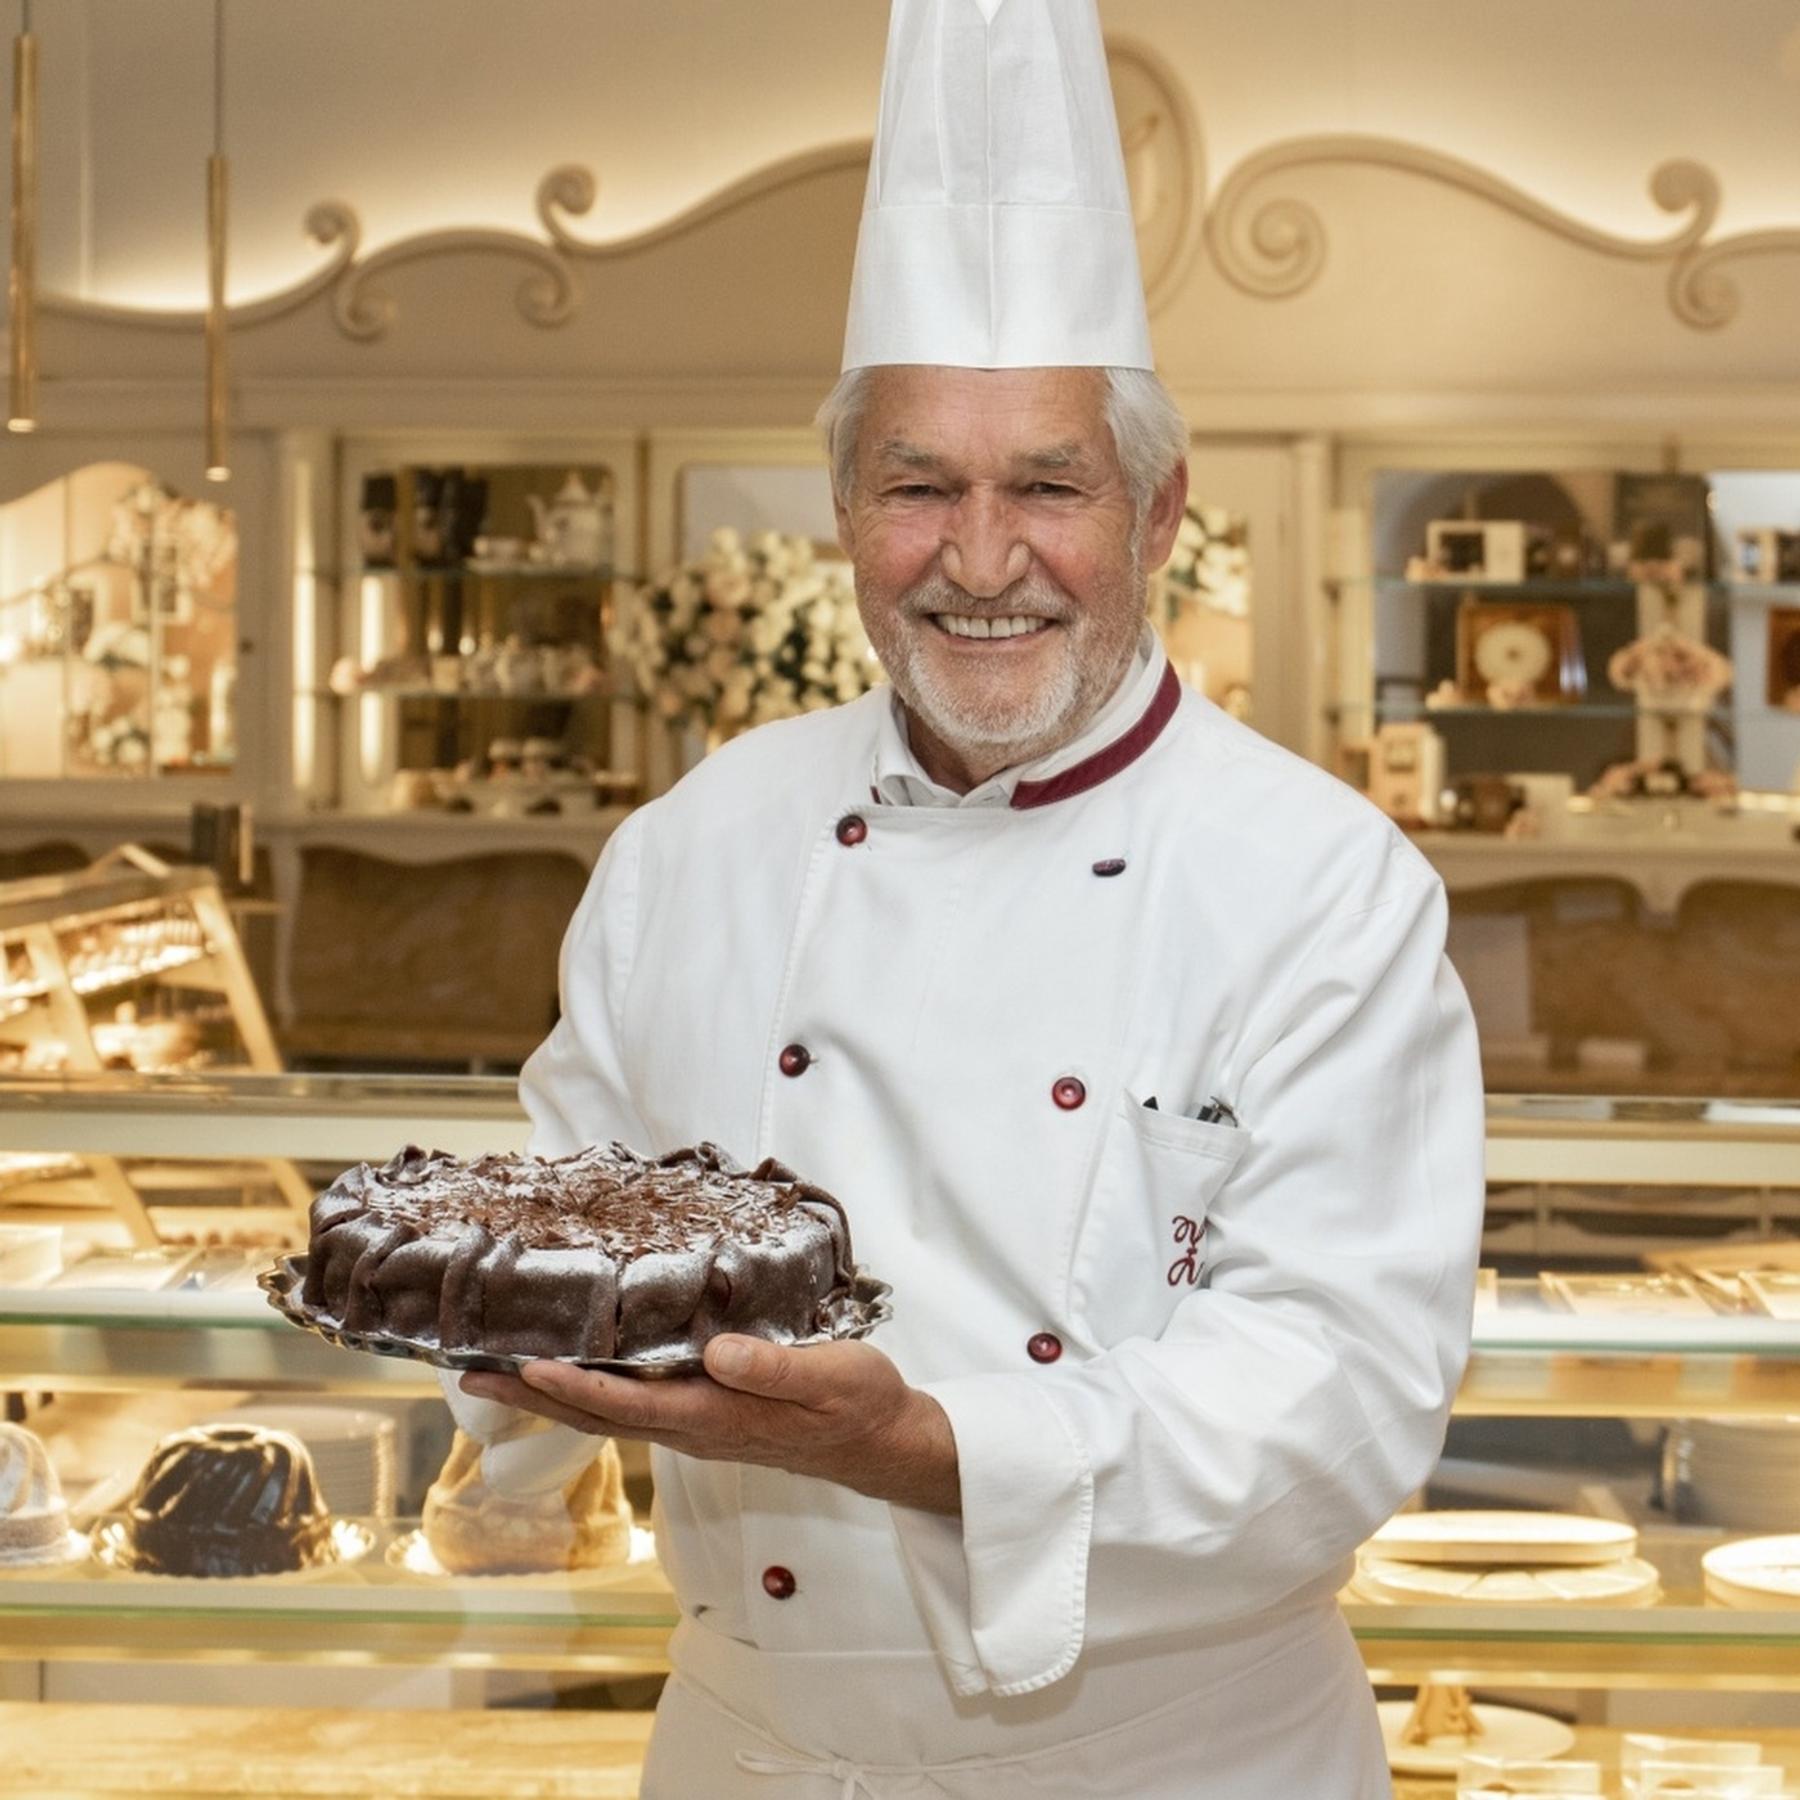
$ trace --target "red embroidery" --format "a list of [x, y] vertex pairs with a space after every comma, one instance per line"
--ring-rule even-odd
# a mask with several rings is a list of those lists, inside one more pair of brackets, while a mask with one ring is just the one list
[[1199, 1278], [1199, 1244], [1204, 1231], [1204, 1223], [1185, 1216], [1176, 1216], [1173, 1221], [1173, 1234], [1176, 1247], [1186, 1246], [1185, 1252], [1168, 1268], [1167, 1279], [1170, 1286], [1179, 1286], [1184, 1278], [1189, 1285], [1197, 1285]]

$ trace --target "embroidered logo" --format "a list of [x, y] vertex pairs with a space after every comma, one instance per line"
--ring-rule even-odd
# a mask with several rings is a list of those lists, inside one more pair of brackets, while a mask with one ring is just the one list
[[1197, 1285], [1199, 1278], [1199, 1244], [1204, 1231], [1204, 1223], [1179, 1214], [1173, 1221], [1173, 1237], [1178, 1250], [1184, 1249], [1167, 1271], [1167, 1282], [1172, 1287], [1180, 1286], [1184, 1279], [1190, 1285]]

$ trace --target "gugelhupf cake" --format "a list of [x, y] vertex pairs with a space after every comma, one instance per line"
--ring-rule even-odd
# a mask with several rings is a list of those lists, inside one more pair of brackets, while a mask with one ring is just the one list
[[59, 1479], [43, 1441], [29, 1429], [14, 1423], [0, 1423], [0, 1566], [44, 1565], [68, 1560], [79, 1548], [71, 1538], [69, 1515]]
[[408, 1146], [380, 1169], [358, 1164], [315, 1200], [302, 1301], [309, 1312], [346, 1330], [377, 1333], [419, 1344], [513, 1355], [651, 1359], [696, 1354], [713, 1335], [734, 1331], [789, 1342], [822, 1329], [831, 1301], [848, 1293], [852, 1277], [850, 1234], [839, 1202], [770, 1158], [746, 1173], [710, 1143], [649, 1160], [616, 1143], [557, 1159], [507, 1154], [465, 1160]]
[[220, 1577], [292, 1572], [335, 1559], [331, 1517], [319, 1493], [310, 1456], [299, 1440], [284, 1431], [245, 1425], [205, 1425], [167, 1435], [153, 1449], [127, 1506], [119, 1559], [125, 1567], [166, 1575]]
[[498, 1494], [484, 1480], [481, 1461], [482, 1446], [458, 1430], [445, 1465], [426, 1495], [421, 1522], [425, 1539], [440, 1567], [453, 1574], [518, 1574], [615, 1567], [630, 1560], [632, 1518], [616, 1447], [610, 1439], [597, 1440], [595, 1457], [565, 1485], [540, 1494], [520, 1496]]

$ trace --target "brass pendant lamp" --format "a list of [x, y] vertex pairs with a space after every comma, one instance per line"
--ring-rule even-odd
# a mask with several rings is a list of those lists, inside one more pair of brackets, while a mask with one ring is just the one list
[[226, 344], [226, 224], [228, 188], [227, 165], [223, 150], [224, 95], [224, 0], [214, 0], [214, 137], [206, 173], [208, 277], [208, 297], [205, 321], [205, 474], [209, 481], [222, 482], [230, 478], [228, 443], [228, 378]]
[[37, 42], [32, 30], [32, 0], [22, 0], [21, 29], [14, 42], [13, 74], [11, 251], [8, 288], [9, 389], [7, 427], [16, 434], [36, 430], [36, 301], [38, 146], [38, 79]]

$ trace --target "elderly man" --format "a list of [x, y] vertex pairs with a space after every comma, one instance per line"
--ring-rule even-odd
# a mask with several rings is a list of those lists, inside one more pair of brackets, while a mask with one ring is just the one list
[[[1369, 1686], [1334, 1601], [1351, 1552], [1430, 1472], [1465, 1353], [1482, 1192], [1480, 1088], [1469, 1013], [1443, 957], [1444, 898], [1427, 864], [1358, 796], [1180, 689], [1143, 617], [1145, 573], [1168, 554], [1186, 499], [1185, 430], [1150, 366], [1119, 160], [1091, 0], [898, 0], [845, 366], [825, 412], [842, 541], [891, 690], [739, 738], [614, 835], [564, 946], [564, 1019], [527, 1066], [522, 1091], [546, 1155], [617, 1137], [657, 1152], [709, 1136], [748, 1160], [773, 1153], [844, 1199], [862, 1261], [893, 1286], [894, 1318], [869, 1342], [789, 1348], [735, 1336], [708, 1345], [705, 1378], [639, 1384], [550, 1364], [464, 1380], [465, 1392], [654, 1445], [660, 1549], [683, 1614], [643, 1786], [648, 1800], [977, 1796], [982, 1800], [1371, 1800], [1389, 1790]], [[991, 216], [969, 230], [964, 129], [987, 145], [1063, 143], [1047, 201], [1038, 169], [981, 161]]]

